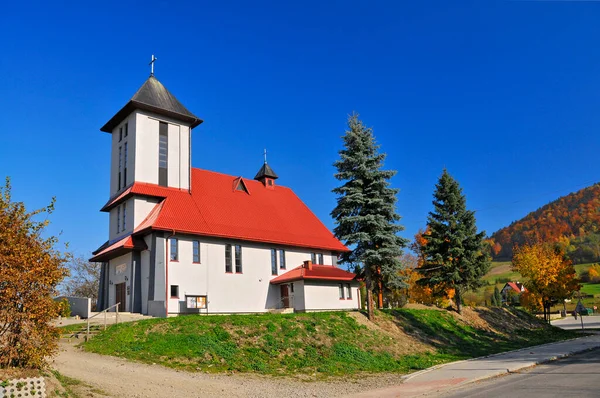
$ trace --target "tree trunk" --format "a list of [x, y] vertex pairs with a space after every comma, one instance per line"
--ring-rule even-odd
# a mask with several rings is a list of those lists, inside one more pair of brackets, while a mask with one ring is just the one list
[[379, 287], [378, 298], [378, 308], [381, 309], [383, 308], [383, 303], [382, 284], [381, 279], [378, 283]]
[[365, 281], [366, 295], [366, 299], [367, 311], [368, 319], [372, 321], [374, 320], [373, 296], [372, 289], [372, 282], [370, 268], [365, 265]]
[[456, 305], [458, 314], [462, 314], [462, 300], [460, 288], [456, 287], [455, 288], [455, 293]]

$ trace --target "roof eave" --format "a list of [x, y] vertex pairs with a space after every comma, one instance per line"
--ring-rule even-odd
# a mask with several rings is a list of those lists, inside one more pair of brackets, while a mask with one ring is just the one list
[[116, 126], [120, 123], [130, 114], [137, 109], [149, 111], [175, 119], [183, 121], [190, 124], [190, 128], [193, 129], [203, 122], [203, 120], [196, 117], [185, 115], [160, 108], [137, 101], [131, 100], [112, 117], [100, 130], [104, 132], [111, 133]]

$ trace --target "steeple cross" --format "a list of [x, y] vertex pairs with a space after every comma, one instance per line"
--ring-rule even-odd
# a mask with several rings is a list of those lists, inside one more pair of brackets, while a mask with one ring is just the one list
[[154, 55], [154, 53], [151, 58], [151, 62], [149, 64], [151, 67], [151, 76], [155, 75], [154, 74], [154, 63], [157, 59]]
[[266, 165], [267, 161], [267, 151], [265, 147], [264, 152], [264, 162]]

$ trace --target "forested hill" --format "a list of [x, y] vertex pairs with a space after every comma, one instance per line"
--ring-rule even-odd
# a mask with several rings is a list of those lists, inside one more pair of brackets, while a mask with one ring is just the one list
[[521, 219], [496, 232], [491, 236], [492, 252], [494, 258], [511, 258], [513, 245], [538, 240], [558, 243], [575, 263], [598, 261], [600, 257], [600, 182], [596, 184], [560, 198], [540, 208]]

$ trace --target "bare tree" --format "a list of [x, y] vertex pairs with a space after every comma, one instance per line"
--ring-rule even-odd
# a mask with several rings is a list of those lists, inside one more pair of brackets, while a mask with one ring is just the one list
[[90, 262], [85, 258], [81, 256], [77, 256], [72, 259], [68, 266], [71, 275], [61, 284], [60, 289], [63, 294], [70, 296], [91, 298], [92, 302], [92, 306], [95, 306], [98, 297], [98, 293], [101, 265], [100, 263]]

